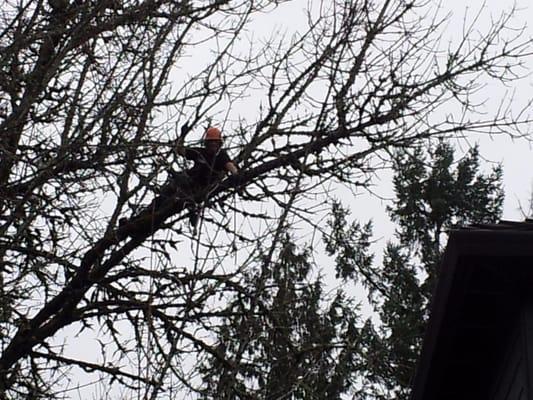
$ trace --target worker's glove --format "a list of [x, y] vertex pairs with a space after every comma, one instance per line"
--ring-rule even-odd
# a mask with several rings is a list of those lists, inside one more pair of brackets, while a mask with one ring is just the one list
[[233, 174], [229, 176], [228, 181], [231, 186], [235, 187], [239, 187], [242, 183], [242, 178], [240, 174]]
[[191, 129], [187, 122], [184, 122], [186, 123], [182, 125], [180, 133], [180, 139], [183, 140], [187, 134], [188, 134]]

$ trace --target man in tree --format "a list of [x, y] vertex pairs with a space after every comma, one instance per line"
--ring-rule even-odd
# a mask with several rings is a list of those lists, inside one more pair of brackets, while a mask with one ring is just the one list
[[223, 141], [220, 129], [215, 127], [211, 127], [206, 130], [203, 140], [205, 147], [185, 147], [183, 144], [183, 138], [179, 138], [176, 148], [176, 152], [187, 159], [194, 161], [194, 166], [189, 170], [173, 175], [171, 185], [172, 188], [189, 188], [193, 193], [200, 191], [223, 178], [226, 172], [231, 172], [234, 181], [238, 174], [238, 170], [236, 164], [230, 158], [227, 153], [222, 147]]
[[[197, 206], [205, 198], [206, 190], [213, 185], [217, 184], [227, 173], [231, 173], [231, 184], [237, 185], [239, 180], [239, 171], [236, 164], [222, 147], [223, 141], [221, 130], [216, 127], [209, 127], [204, 134], [203, 141], [204, 147], [184, 147], [184, 134], [188, 132], [187, 128], [182, 132], [182, 136], [177, 140], [176, 153], [194, 162], [193, 168], [180, 172], [169, 171], [169, 181], [160, 189], [160, 195], [155, 198], [150, 206], [142, 211], [138, 216], [131, 218], [137, 222], [141, 219], [145, 220], [146, 224], [138, 224], [143, 226], [142, 231], [149, 229], [153, 221], [155, 210], [168, 202], [176, 196], [184, 197], [190, 210], [189, 217], [191, 226], [195, 229], [198, 221], [199, 213]], [[127, 224], [127, 219], [123, 218], [120, 222], [120, 226]], [[140, 233], [140, 231], [132, 234]]]
[[[223, 141], [221, 130], [216, 127], [209, 127], [206, 131], [203, 138], [204, 147], [185, 147], [183, 144], [183, 138], [179, 138], [176, 148], [177, 153], [189, 160], [194, 161], [193, 167], [186, 171], [173, 175], [170, 185], [164, 190], [171, 190], [171, 195], [177, 191], [181, 190], [189, 194], [192, 198], [192, 202], [194, 206], [203, 199], [205, 189], [221, 180], [227, 172], [231, 173], [231, 179], [233, 184], [238, 183], [238, 169], [235, 163], [222, 147]], [[191, 226], [196, 227], [198, 220], [198, 210], [194, 207], [191, 211], [189, 215]], [[166, 192], [161, 192], [165, 196]]]

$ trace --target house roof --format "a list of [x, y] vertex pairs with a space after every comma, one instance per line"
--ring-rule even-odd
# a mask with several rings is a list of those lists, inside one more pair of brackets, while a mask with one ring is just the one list
[[505, 350], [504, 345], [513, 325], [516, 321], [519, 306], [528, 292], [533, 293], [533, 219], [522, 222], [503, 221], [499, 224], [477, 225], [451, 231], [443, 258], [430, 308], [430, 317], [424, 339], [422, 351], [417, 367], [411, 395], [411, 400], [470, 399], [486, 399], [489, 395], [490, 385], [488, 381], [495, 373]]

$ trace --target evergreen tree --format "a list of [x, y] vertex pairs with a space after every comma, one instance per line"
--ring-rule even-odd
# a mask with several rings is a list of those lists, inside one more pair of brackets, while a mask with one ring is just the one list
[[[203, 392], [205, 399], [339, 399], [343, 393], [354, 393], [356, 379], [364, 368], [363, 353], [367, 335], [359, 320], [358, 309], [353, 299], [340, 289], [332, 295], [325, 294], [325, 285], [322, 277], [316, 277], [317, 265], [312, 262], [312, 253], [310, 248], [299, 249], [287, 233], [279, 244], [275, 261], [271, 262], [269, 256], [265, 254], [257, 260], [257, 266], [249, 270], [242, 291], [231, 300], [224, 312], [217, 339], [217, 354], [209, 356], [203, 366], [205, 388]], [[346, 265], [337, 264], [338, 274], [346, 270]], [[330, 246], [340, 248], [333, 242], [338, 238], [331, 234]], [[333, 217], [329, 225], [333, 229], [339, 225]], [[360, 235], [360, 231], [353, 229], [353, 234]], [[340, 251], [338, 259], [344, 259]]]
[[407, 398], [409, 387], [421, 347], [424, 330], [428, 316], [427, 311], [430, 298], [438, 272], [438, 265], [443, 252], [447, 233], [450, 229], [464, 225], [497, 222], [501, 215], [503, 202], [502, 171], [498, 165], [485, 175], [480, 167], [478, 148], [474, 147], [460, 161], [454, 161], [454, 148], [446, 142], [440, 142], [435, 148], [431, 148], [427, 156], [422, 148], [418, 148], [411, 154], [405, 151], [398, 154], [394, 179], [395, 200], [389, 211], [393, 221], [397, 223], [396, 241], [387, 243], [380, 278], [380, 290], [370, 287], [382, 324], [374, 350], [381, 355], [379, 363], [374, 365], [374, 380], [384, 385], [393, 398]]

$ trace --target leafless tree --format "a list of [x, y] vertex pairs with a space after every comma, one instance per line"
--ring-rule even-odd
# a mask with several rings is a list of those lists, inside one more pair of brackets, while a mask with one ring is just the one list
[[[325, 185], [335, 181], [352, 187], [365, 186], [393, 149], [412, 146], [424, 139], [475, 132], [521, 136], [527, 131], [528, 115], [512, 110], [509, 100], [503, 101], [495, 114], [479, 113], [487, 82], [506, 83], [520, 76], [531, 43], [512, 25], [513, 9], [479, 33], [475, 19], [465, 22], [460, 40], [449, 46], [440, 42], [446, 23], [432, 1], [378, 0], [309, 2], [306, 28], [297, 33], [250, 41], [250, 22], [297, 1], [177, 0], [4, 0], [0, 12], [0, 279], [0, 391], [5, 398], [65, 396], [67, 374], [75, 368], [94, 373], [124, 390], [137, 390], [145, 398], [155, 398], [164, 390], [191, 390], [202, 394], [202, 383], [195, 378], [195, 365], [206, 355], [233, 369], [238, 367], [215, 345], [210, 334], [222, 316], [224, 299], [234, 295], [254, 296], [242, 289], [243, 271], [257, 264], [256, 242], [272, 249], [263, 265], [267, 266], [276, 257], [281, 229], [288, 219], [314, 224], [313, 213], [322, 204]], [[224, 180], [201, 192], [202, 236], [191, 236], [185, 224], [191, 200], [181, 195], [151, 208], [149, 220], [132, 218], [119, 227], [119, 218], [129, 218], [147, 205], [171, 171], [184, 167], [173, 151], [178, 129], [186, 124], [198, 133], [212, 121], [222, 124], [242, 173], [238, 188]], [[101, 338], [98, 357], [75, 352], [59, 340], [68, 327], [86, 337]], [[246, 248], [234, 266], [236, 247]], [[277, 210], [283, 210], [282, 225]]]

